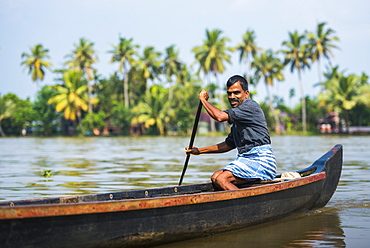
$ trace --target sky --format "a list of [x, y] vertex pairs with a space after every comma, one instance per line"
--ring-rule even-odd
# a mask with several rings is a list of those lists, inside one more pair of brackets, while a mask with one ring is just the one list
[[[312, 0], [308, 1], [290, 0], [271, 1], [265, 0], [190, 0], [183, 1], [165, 0], [65, 0], [61, 1], [49, 0], [0, 0], [0, 94], [14, 93], [21, 99], [34, 99], [37, 91], [37, 86], [32, 81], [27, 69], [23, 69], [21, 54], [25, 52], [29, 53], [31, 47], [41, 44], [48, 49], [54, 69], [61, 69], [66, 60], [65, 55], [70, 54], [81, 37], [93, 41], [99, 60], [94, 66], [103, 77], [108, 77], [118, 69], [118, 64], [109, 63], [112, 54], [106, 53], [119, 43], [119, 37], [132, 38], [136, 44], [140, 45], [140, 51], [147, 46], [152, 46], [157, 50], [164, 53], [166, 46], [175, 45], [180, 51], [180, 60], [189, 65], [195, 61], [194, 55], [191, 51], [193, 47], [202, 45], [207, 30], [220, 29], [224, 37], [228, 37], [231, 41], [226, 45], [235, 46], [242, 40], [242, 35], [249, 29], [254, 30], [257, 45], [265, 49], [279, 50], [283, 41], [288, 40], [290, 32], [315, 31], [319, 22], [327, 22], [326, 27], [335, 30], [340, 41], [335, 44], [340, 48], [333, 50], [334, 54], [333, 63], [348, 74], [370, 74], [369, 58], [370, 52], [370, 0]], [[297, 73], [292, 73], [286, 68], [284, 82], [276, 82], [271, 93], [283, 98], [288, 106], [297, 103], [301, 95]], [[315, 63], [310, 70], [306, 70], [302, 75], [305, 95], [314, 96], [319, 93], [321, 87], [314, 87], [318, 80], [317, 67]], [[226, 70], [220, 77], [221, 82], [225, 82], [232, 75], [246, 73], [245, 65], [239, 63], [239, 55], [236, 51], [232, 56], [232, 65], [226, 64]], [[261, 81], [256, 89], [255, 101], [263, 101], [266, 97], [266, 89]], [[45, 78], [41, 85], [55, 84], [54, 76], [51, 71], [46, 71]], [[295, 88], [296, 96], [290, 99], [289, 92], [291, 88]], [[325, 71], [323, 62], [321, 71]]]

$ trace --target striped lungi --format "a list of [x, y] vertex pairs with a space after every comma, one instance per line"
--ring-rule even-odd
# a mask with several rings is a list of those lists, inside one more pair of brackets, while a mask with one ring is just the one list
[[238, 154], [236, 159], [228, 164], [223, 170], [227, 170], [231, 172], [235, 176], [241, 178], [245, 178], [265, 180], [274, 180], [276, 173], [276, 159], [274, 155], [270, 144], [264, 145], [255, 147], [246, 153]]

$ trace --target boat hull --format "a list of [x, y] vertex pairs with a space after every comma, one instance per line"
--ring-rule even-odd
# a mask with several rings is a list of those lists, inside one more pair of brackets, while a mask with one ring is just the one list
[[[170, 187], [172, 191], [177, 191], [177, 195], [161, 196], [148, 198], [126, 199], [111, 201], [93, 202], [82, 202], [58, 204], [34, 204], [17, 207], [17, 203], [13, 203], [13, 207], [0, 207], [0, 242], [6, 247], [143, 247], [203, 236], [215, 233], [246, 227], [281, 218], [323, 206], [329, 201], [338, 183], [342, 162], [342, 146], [336, 146], [310, 167], [300, 172], [316, 170], [313, 174], [297, 179], [268, 184], [252, 185], [238, 190], [217, 192], [203, 192], [195, 194], [183, 194], [179, 191], [190, 192], [210, 188], [211, 184], [193, 185]], [[151, 193], [166, 191], [159, 188], [152, 191], [137, 191], [136, 194], [150, 195]]]

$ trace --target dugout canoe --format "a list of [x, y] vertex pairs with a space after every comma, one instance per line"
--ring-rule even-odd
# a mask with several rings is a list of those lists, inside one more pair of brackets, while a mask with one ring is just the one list
[[341, 145], [336, 145], [329, 151], [307, 168], [299, 171], [301, 178], [283, 180], [278, 178], [272, 182], [261, 182], [243, 185], [241, 189], [228, 191], [214, 191], [211, 183], [177, 186], [100, 194], [16, 201], [0, 202], [0, 242], [2, 247], [144, 247], [187, 239], [254, 225], [325, 206], [335, 191], [341, 174], [343, 150]]

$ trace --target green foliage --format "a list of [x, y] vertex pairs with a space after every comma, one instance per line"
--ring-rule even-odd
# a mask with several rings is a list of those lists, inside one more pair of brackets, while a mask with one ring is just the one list
[[160, 85], [153, 85], [145, 94], [143, 100], [135, 107], [132, 110], [134, 117], [131, 124], [136, 124], [144, 123], [145, 127], [146, 128], [152, 127], [155, 128], [151, 130], [154, 132], [149, 134], [158, 134], [163, 135], [165, 134], [166, 126], [169, 122], [171, 109], [169, 107], [170, 103], [168, 100], [168, 96], [169, 90]]
[[[282, 43], [283, 65], [271, 50], [259, 48], [254, 41], [256, 37], [253, 30], [247, 30], [240, 43], [233, 47], [226, 45], [231, 40], [223, 35], [221, 30], [206, 30], [206, 36], [202, 44], [191, 49], [195, 56], [196, 73], [179, 59], [179, 50], [173, 45], [166, 47], [163, 53], [150, 46], [145, 47], [139, 55], [139, 45], [133, 44], [133, 39], [120, 38], [118, 44], [109, 51], [112, 63], [119, 63], [118, 70], [107, 78], [97, 77], [97, 69], [92, 66], [98, 61], [93, 43], [86, 39], [80, 39], [68, 57], [67, 68], [58, 69], [53, 73], [62, 73], [62, 78], [57, 79], [59, 84], [42, 88], [37, 94], [35, 101], [21, 100], [11, 93], [0, 98], [0, 134], [20, 135], [22, 128], [34, 126], [35, 135], [54, 135], [62, 122], [62, 130], [76, 128], [85, 133], [108, 129], [113, 134], [126, 135], [133, 131], [137, 134], [190, 134], [193, 125], [195, 112], [199, 102], [198, 95], [203, 85], [211, 95], [210, 101], [217, 107], [224, 109], [227, 97], [224, 93], [225, 87], [224, 82], [219, 82], [218, 75], [224, 73], [226, 63], [231, 63], [231, 53], [238, 50], [240, 61], [247, 64], [246, 72], [239, 73], [246, 75], [250, 84], [251, 98], [257, 93], [252, 91], [261, 79], [266, 83], [268, 93], [276, 80], [284, 81], [283, 66], [290, 65], [291, 72], [298, 71], [302, 102], [292, 109], [288, 108], [282, 99], [271, 96], [268, 101], [260, 103], [265, 115], [270, 130], [274, 130], [282, 124], [290, 134], [300, 129], [312, 131], [317, 130], [318, 119], [323, 117], [328, 112], [335, 110], [340, 112], [340, 116], [346, 118], [347, 125], [369, 125], [370, 89], [366, 73], [360, 76], [352, 74], [346, 76], [336, 68], [324, 74], [327, 80], [320, 85], [324, 88], [317, 98], [307, 98], [304, 93], [301, 72], [315, 62], [319, 63], [322, 58], [328, 59], [333, 55], [331, 50], [338, 47], [333, 42], [339, 40], [324, 22], [318, 24], [316, 32], [290, 32], [287, 40]], [[36, 83], [44, 78], [45, 69], [50, 67], [48, 51], [39, 44], [32, 48], [30, 54], [22, 53], [22, 66], [27, 69]], [[199, 73], [203, 73], [207, 82], [203, 84], [199, 78]], [[295, 89], [291, 89], [290, 98], [295, 94]], [[212, 130], [216, 127], [211, 123]], [[95, 84], [90, 86], [93, 79]]]
[[159, 76], [161, 72], [161, 65], [162, 61], [161, 59], [162, 53], [158, 51], [156, 51], [154, 47], [149, 46], [144, 48], [143, 54], [135, 64], [135, 66], [137, 69], [138, 74], [140, 75], [140, 79], [144, 81], [147, 89], [148, 85], [148, 81], [151, 80], [153, 83], [157, 78], [159, 81]]
[[42, 44], [38, 44], [36, 45], [30, 49], [32, 53], [22, 53], [22, 58], [26, 59], [20, 64], [24, 66], [24, 68], [29, 70], [29, 74], [31, 74], [32, 80], [32, 81], [36, 82], [37, 81], [42, 81], [44, 78], [45, 73], [45, 69], [49, 69], [52, 65], [49, 61], [45, 60], [50, 58], [49, 54], [49, 50], [44, 48]]
[[42, 174], [43, 177], [51, 177], [52, 173], [52, 170], [44, 169], [43, 173]]
[[266, 121], [268, 128], [271, 131], [275, 129], [273, 127], [275, 122], [274, 119], [273, 114], [271, 113], [269, 104], [265, 102], [261, 102], [259, 103], [261, 107], [261, 108], [264, 113]]
[[123, 102], [124, 100], [124, 96], [123, 87], [121, 87], [122, 83], [122, 82], [119, 78], [118, 73], [113, 73], [115, 74], [111, 75], [109, 79], [103, 79], [99, 81], [99, 88], [97, 98], [98, 96], [99, 102], [99, 110], [104, 112], [109, 116], [110, 116], [112, 109], [116, 104], [118, 102]]
[[[6, 111], [0, 110], [4, 113], [8, 111], [12, 113], [5, 114], [5, 118], [1, 121], [2, 128], [5, 134], [10, 135], [20, 135], [24, 128], [30, 127], [31, 123], [34, 119], [35, 112], [32, 108], [32, 103], [28, 99], [26, 100], [19, 99], [15, 94], [9, 93], [1, 97], [1, 102], [8, 106]], [[0, 109], [4, 109], [4, 105], [2, 103]]]
[[274, 117], [275, 121], [275, 126], [274, 128], [276, 133], [279, 134], [283, 133], [283, 130], [281, 130], [281, 126], [277, 111], [275, 109], [272, 102], [272, 98], [270, 92], [269, 87], [274, 85], [274, 81], [276, 80], [280, 81], [284, 80], [284, 76], [282, 72], [284, 67], [279, 58], [276, 57], [272, 50], [267, 50], [266, 52], [262, 52], [259, 56], [256, 55], [252, 63], [252, 67], [255, 71], [255, 74], [257, 81], [263, 79], [265, 84], [268, 95], [269, 101], [270, 111]]
[[335, 32], [333, 29], [329, 28], [326, 31], [325, 28], [326, 23], [324, 22], [318, 24], [317, 28], [316, 33], [310, 32], [308, 35], [309, 45], [311, 46], [312, 52], [312, 61], [315, 62], [316, 60], [320, 60], [321, 57], [324, 57], [329, 60], [331, 55], [333, 58], [333, 52], [332, 54], [331, 48], [339, 48], [331, 42], [335, 41], [339, 41], [339, 38], [335, 36], [333, 38], [332, 36]]
[[320, 93], [318, 97], [322, 106], [325, 106], [328, 111], [338, 111], [342, 114], [345, 119], [347, 128], [351, 124], [350, 121], [349, 112], [355, 107], [361, 105], [366, 106], [370, 106], [370, 87], [368, 81], [368, 76], [364, 73], [360, 76], [353, 74], [346, 76], [343, 73], [339, 72], [337, 67], [333, 67], [331, 72], [326, 74], [328, 80], [321, 84], [325, 90]]
[[221, 37], [222, 31], [217, 29], [210, 31], [206, 29], [206, 38], [203, 42], [203, 45], [201, 46], [194, 47], [192, 51], [195, 55], [196, 60], [199, 64], [198, 75], [202, 71], [206, 76], [210, 72], [216, 75], [224, 72], [225, 68], [224, 62], [231, 63], [231, 56], [227, 53], [233, 51], [233, 48], [225, 46], [230, 39], [226, 37]]
[[242, 63], [244, 59], [247, 65], [246, 77], [248, 82], [252, 81], [251, 80], [250, 69], [251, 65], [250, 58], [249, 56], [252, 55], [254, 58], [257, 54], [257, 52], [263, 50], [263, 49], [257, 46], [255, 42], [256, 37], [254, 31], [252, 30], [247, 30], [245, 34], [243, 35], [242, 40], [235, 48], [240, 54], [239, 61], [241, 63]]
[[[163, 74], [165, 75], [168, 82], [181, 82], [181, 71], [184, 67], [184, 64], [180, 61], [179, 56], [179, 52], [180, 51], [176, 50], [175, 45], [172, 45], [168, 47], [167, 46], [166, 51], [165, 57], [164, 59], [162, 69], [163, 67]], [[175, 77], [175, 79], [172, 78]]]
[[98, 61], [97, 55], [96, 57], [96, 52], [93, 47], [94, 47], [94, 43], [86, 39], [81, 38], [78, 44], [74, 44], [75, 48], [72, 53], [66, 56], [70, 59], [65, 64], [69, 66], [70, 69], [76, 70], [82, 72], [86, 76], [87, 82], [87, 96], [88, 112], [91, 113], [93, 109], [92, 108], [93, 103], [94, 99], [92, 97], [92, 88], [89, 82], [94, 79], [94, 73], [96, 70], [92, 65]]
[[130, 124], [133, 117], [133, 114], [132, 114], [130, 109], [127, 108], [121, 103], [116, 102], [112, 110], [110, 118], [111, 123], [114, 127], [118, 127], [119, 133], [120, 134], [124, 135], [128, 135], [130, 130]]
[[361, 105], [356, 105], [349, 113], [349, 117], [350, 121], [353, 126], [370, 126], [370, 108], [365, 105]]
[[137, 53], [136, 49], [140, 47], [137, 45], [133, 44], [133, 39], [128, 39], [120, 38], [120, 42], [119, 42], [118, 46], [113, 46], [114, 50], [108, 52], [113, 54], [111, 59], [111, 63], [118, 62], [119, 64], [119, 72], [123, 73], [124, 75], [123, 85], [124, 95], [125, 107], [129, 109], [129, 75], [129, 71], [134, 63]]
[[190, 134], [194, 121], [194, 116], [199, 102], [198, 95], [201, 90], [200, 81], [196, 76], [192, 76], [192, 74], [187, 71], [188, 73], [184, 80], [181, 84], [177, 84], [174, 88], [173, 93], [174, 95], [172, 103], [171, 101], [171, 106], [174, 112], [171, 121], [172, 127], [181, 134]]
[[6, 135], [3, 130], [2, 125], [3, 120], [5, 120], [12, 117], [13, 114], [16, 108], [16, 107], [13, 101], [6, 96], [1, 96], [0, 94], [0, 135], [4, 137]]
[[82, 121], [82, 133], [93, 133], [94, 131], [94, 129], [98, 129], [101, 132], [103, 129], [105, 125], [106, 114], [103, 112], [101, 111], [97, 113], [87, 113], [85, 116]]
[[64, 85], [57, 85], [53, 86], [54, 90], [55, 90], [57, 94], [49, 99], [48, 104], [56, 104], [56, 111], [63, 112], [63, 116], [66, 120], [77, 121], [79, 124], [81, 120], [82, 111], [88, 111], [88, 106], [86, 93], [87, 89], [86, 81], [82, 77], [82, 72], [74, 70], [68, 70], [63, 73], [63, 77]]
[[[319, 120], [324, 118], [327, 112], [325, 108], [319, 106], [319, 100], [316, 98], [311, 99], [310, 97], [306, 97], [305, 102], [306, 102], [307, 116], [307, 130], [313, 132], [311, 131], [316, 131], [318, 130]], [[295, 106], [292, 111], [293, 116], [297, 117], [295, 121], [293, 123], [295, 129], [298, 129], [301, 125], [302, 127], [302, 112], [301, 102]]]
[[37, 94], [32, 106], [35, 113], [34, 118], [34, 123], [35, 134], [39, 135], [48, 136], [52, 135], [57, 133], [57, 130], [59, 126], [59, 119], [62, 117], [55, 111], [55, 104], [48, 104], [49, 99], [55, 96], [58, 92], [52, 87], [48, 86], [44, 86]]
[[290, 64], [290, 67], [292, 74], [296, 68], [298, 72], [298, 77], [301, 91], [302, 111], [302, 131], [305, 133], [307, 130], [307, 117], [306, 112], [307, 114], [306, 106], [304, 89], [302, 80], [301, 75], [302, 71], [306, 68], [310, 68], [310, 61], [309, 61], [311, 54], [310, 46], [306, 43], [307, 39], [306, 34], [299, 34], [297, 30], [294, 32], [289, 32], [289, 40], [283, 42], [282, 44], [284, 48], [281, 52], [284, 54], [284, 64], [286, 65]]
[[91, 80], [95, 77], [93, 77], [93, 72], [95, 69], [91, 66], [98, 61], [97, 57], [95, 55], [95, 50], [93, 49], [94, 43], [89, 41], [89, 40], [82, 38], [81, 37], [78, 44], [74, 44], [74, 49], [71, 54], [70, 54], [65, 57], [70, 59], [65, 63], [65, 64], [69, 66], [70, 68], [74, 68], [81, 71], [88, 76], [88, 79]]

